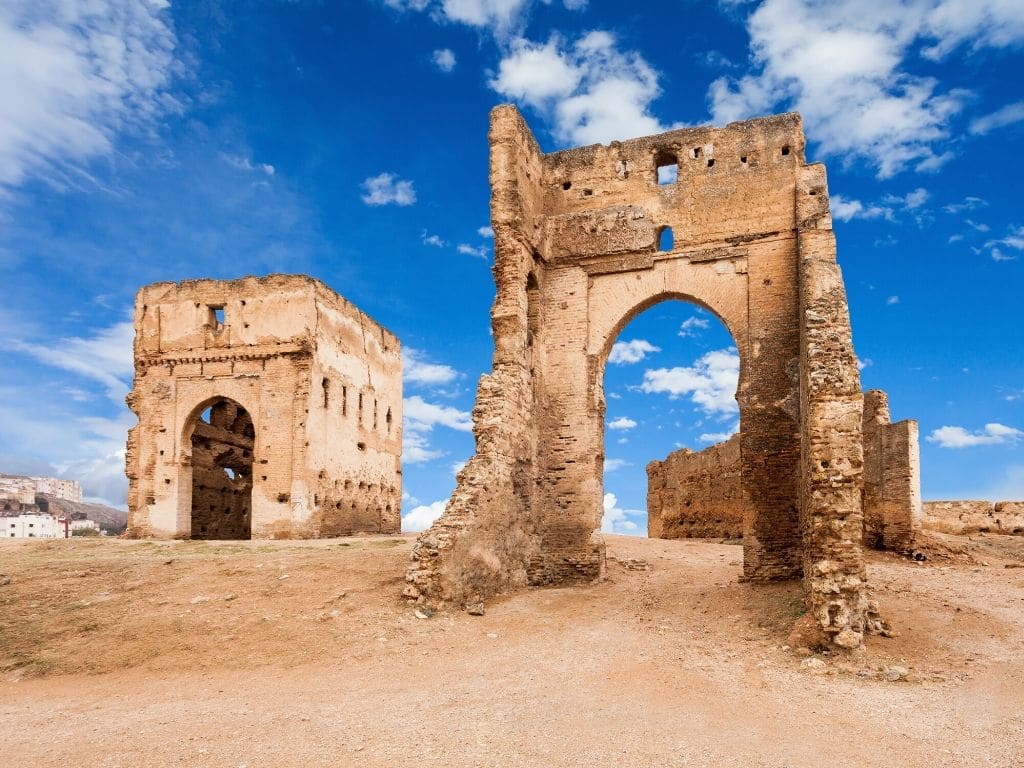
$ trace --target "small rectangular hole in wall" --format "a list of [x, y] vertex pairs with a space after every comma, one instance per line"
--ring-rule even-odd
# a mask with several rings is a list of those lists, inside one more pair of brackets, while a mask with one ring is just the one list
[[692, 149], [692, 158], [697, 159], [701, 157], [703, 153], [702, 147], [696, 147]]
[[747, 164], [748, 160], [747, 156], [741, 156], [739, 161], [743, 164]]
[[784, 156], [788, 156], [790, 153], [790, 148], [787, 144], [787, 146], [783, 146], [781, 150], [781, 155]]
[[707, 167], [709, 167], [709, 168], [714, 166], [715, 160], [711, 158], [707, 160]]
[[360, 392], [358, 396], [357, 417], [357, 423], [361, 425], [362, 424], [363, 410], [363, 394]]
[[215, 333], [219, 333], [223, 329], [225, 322], [225, 310], [223, 305], [208, 305], [208, 316], [207, 323]]
[[358, 442], [357, 445], [358, 450], [363, 451], [367, 450], [366, 449], [366, 444], [363, 442]]
[[347, 387], [343, 385], [342, 388], [342, 415], [345, 416], [347, 415]]
[[678, 176], [678, 157], [674, 153], [667, 151], [661, 151], [655, 156], [656, 178], [657, 184], [660, 186], [672, 184], [676, 183]]
[[328, 410], [329, 406], [330, 386], [330, 381], [327, 377], [322, 380], [323, 400], [323, 408]]

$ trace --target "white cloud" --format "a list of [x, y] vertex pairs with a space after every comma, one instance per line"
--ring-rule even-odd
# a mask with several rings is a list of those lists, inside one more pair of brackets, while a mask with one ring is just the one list
[[638, 425], [636, 421], [626, 417], [620, 417], [608, 422], [608, 426], [610, 429], [623, 431], [635, 428]]
[[439, 70], [446, 73], [452, 72], [456, 65], [456, 57], [453, 51], [449, 49], [440, 49], [434, 51], [432, 55], [432, 61]]
[[221, 157], [225, 162], [239, 170], [262, 173], [267, 176], [272, 176], [276, 173], [274, 166], [266, 163], [254, 163], [250, 157], [242, 155], [235, 155], [222, 152]]
[[637, 535], [640, 527], [628, 517], [643, 517], [646, 513], [641, 510], [628, 510], [619, 508], [616, 495], [612, 493], [605, 493], [603, 500], [603, 514], [601, 524], [601, 531], [605, 533], [614, 533], [630, 535]]
[[728, 431], [717, 432], [713, 433], [704, 433], [699, 436], [699, 441], [708, 444], [724, 442], [730, 438], [739, 431], [740, 425], [737, 420]]
[[451, 468], [453, 476], [457, 476], [460, 471], [465, 467], [469, 460], [462, 460], [451, 464]]
[[920, 187], [904, 195], [900, 196], [896, 195], [887, 195], [884, 201], [890, 204], [898, 205], [908, 210], [915, 210], [921, 207], [930, 197], [930, 193], [925, 189]]
[[409, 431], [416, 432], [430, 431], [435, 425], [441, 425], [457, 431], [472, 432], [472, 420], [469, 412], [461, 411], [454, 407], [434, 404], [424, 401], [422, 397], [416, 395], [403, 400], [403, 409], [405, 426]]
[[592, 31], [584, 34], [571, 44], [554, 35], [544, 44], [520, 38], [513, 41], [490, 84], [493, 89], [507, 98], [531, 107], [552, 123], [552, 130], [558, 142], [574, 144], [592, 144], [662, 132], [665, 128], [650, 112], [651, 105], [660, 93], [657, 74], [637, 51], [620, 51], [614, 35], [605, 31]]
[[417, 506], [407, 514], [402, 516], [402, 532], [417, 532], [426, 530], [436, 520], [442, 515], [447, 503], [447, 499], [432, 502], [428, 505]]
[[938, 60], [966, 42], [975, 48], [1008, 46], [1024, 39], [1024, 5], [1006, 0], [828, 0], [766, 0], [746, 19], [756, 71], [737, 80], [721, 78], [712, 84], [709, 95], [714, 121], [721, 123], [771, 111], [781, 104], [801, 111], [811, 137], [818, 141], [826, 155], [861, 159], [876, 167], [879, 178], [889, 177], [911, 165], [920, 171], [936, 170], [952, 155], [937, 148], [950, 137], [949, 119], [961, 110], [969, 95], [963, 90], [941, 90], [935, 78], [910, 74], [903, 64], [915, 54], [915, 43], [926, 43], [925, 57]]
[[974, 119], [970, 124], [970, 133], [984, 135], [996, 129], [1019, 122], [1024, 121], [1024, 101], [1009, 104], [990, 114]]
[[685, 338], [693, 338], [700, 335], [700, 331], [708, 329], [709, 325], [709, 321], [705, 319], [692, 317], [685, 320], [681, 325], [678, 335]]
[[956, 214], [981, 207], [986, 207], [989, 203], [980, 197], [972, 196], [967, 196], [961, 203], [949, 204], [942, 209], [951, 214]]
[[489, 226], [481, 226], [477, 231], [480, 236], [486, 238], [493, 238], [494, 234], [493, 229]]
[[886, 303], [888, 305], [895, 305], [900, 303], [900, 298], [896, 295], [892, 295], [887, 298]]
[[1007, 247], [1019, 251], [1024, 251], [1024, 226], [1010, 229], [1009, 234], [1002, 238], [990, 240], [986, 242], [984, 247], [991, 249], [992, 258], [998, 261], [1012, 260], [1016, 258], [1015, 256], [1009, 256], [1004, 254], [999, 250], [999, 246]]
[[425, 353], [413, 348], [407, 347], [402, 350], [403, 372], [403, 381], [407, 384], [436, 385], [448, 384], [455, 380], [459, 375], [455, 369], [447, 365], [428, 362]]
[[984, 445], [994, 445], [1014, 443], [1024, 437], [1024, 431], [997, 423], [989, 423], [981, 430], [970, 432], [963, 427], [955, 426], [944, 426], [934, 430], [927, 438], [928, 442], [937, 443], [940, 447], [956, 449]]
[[688, 394], [692, 402], [708, 415], [727, 416], [738, 412], [735, 394], [738, 384], [740, 358], [734, 348], [708, 352], [696, 361], [692, 367], [680, 367], [646, 370], [640, 389], [647, 393], [666, 393], [673, 399]]
[[173, 54], [176, 41], [166, 0], [92, 0], [83, 3], [70, 0], [8, 0], [0, 6], [0, 140], [0, 187], [16, 185], [35, 172], [55, 184], [69, 171], [80, 171], [88, 160], [111, 153], [119, 133], [145, 130], [163, 114], [181, 108], [168, 91], [176, 65]]
[[872, 358], [857, 359], [857, 367], [860, 372], [867, 368], [872, 366], [874, 364]]
[[488, 255], [488, 248], [484, 246], [475, 247], [468, 244], [462, 243], [457, 246], [457, 251], [462, 254], [467, 255], [486, 260]]
[[435, 234], [430, 234], [424, 229], [421, 234], [421, 242], [425, 245], [441, 248], [447, 246], [447, 242], [445, 241], [439, 236]]
[[402, 464], [412, 464], [423, 463], [439, 458], [444, 455], [443, 451], [432, 448], [426, 435], [406, 427], [403, 431], [402, 439]]
[[363, 203], [373, 206], [378, 206], [390, 204], [401, 206], [409, 206], [416, 202], [416, 195], [412, 181], [399, 179], [394, 173], [384, 172], [379, 175], [367, 178], [361, 185], [365, 192], [362, 196]]
[[633, 364], [644, 360], [647, 355], [660, 352], [660, 348], [643, 339], [635, 339], [635, 340], [615, 342], [609, 354], [608, 362], [615, 365]]
[[[486, 29], [499, 40], [503, 40], [526, 25], [530, 10], [534, 4], [534, 0], [384, 0], [385, 5], [400, 11], [420, 11], [429, 10], [432, 18], [438, 22], [459, 23], [480, 29]], [[561, 0], [564, 7], [570, 10], [581, 10], [587, 6], [587, 0]], [[551, 0], [541, 0], [546, 4], [550, 4]]]
[[842, 221], [848, 221], [855, 218], [863, 219], [892, 218], [892, 212], [889, 208], [872, 204], [866, 205], [859, 200], [847, 199], [840, 195], [833, 195], [830, 200], [830, 208], [833, 216]]
[[75, 373], [100, 383], [105, 387], [107, 396], [120, 405], [128, 392], [134, 369], [133, 352], [134, 329], [132, 321], [125, 321], [96, 331], [93, 336], [63, 338], [52, 344], [29, 342], [9, 338], [5, 340], [9, 347], [27, 354], [45, 364]]
[[624, 467], [631, 466], [631, 463], [623, 459], [614, 458], [612, 459], [606, 459], [604, 463], [604, 472], [613, 472]]

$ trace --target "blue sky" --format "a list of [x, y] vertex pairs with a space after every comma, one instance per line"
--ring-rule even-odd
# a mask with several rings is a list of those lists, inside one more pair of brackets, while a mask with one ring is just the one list
[[[301, 271], [320, 278], [400, 336], [406, 351], [405, 508], [411, 528], [436, 515], [454, 485], [454, 470], [473, 452], [469, 418], [477, 377], [490, 368], [491, 241], [488, 233], [487, 118], [493, 104], [519, 103], [545, 151], [792, 109], [803, 112], [810, 159], [827, 162], [834, 218], [864, 385], [888, 390], [894, 418], [921, 421], [924, 498], [1024, 498], [1024, 218], [1017, 186], [1024, 170], [1024, 4], [1002, 0], [791, 0], [623, 3], [600, 0], [255, 0], [244, 2], [137, 0], [9, 0], [0, 7], [0, 207], [0, 471], [57, 472], [82, 479], [88, 496], [124, 504], [123, 441], [133, 418], [122, 402], [131, 380], [130, 308], [136, 288], [151, 281]], [[607, 527], [624, 532], [644, 531], [645, 464], [679, 446], [699, 448], [735, 429], [733, 341], [716, 319], [684, 304], [662, 304], [627, 325], [608, 370]]]

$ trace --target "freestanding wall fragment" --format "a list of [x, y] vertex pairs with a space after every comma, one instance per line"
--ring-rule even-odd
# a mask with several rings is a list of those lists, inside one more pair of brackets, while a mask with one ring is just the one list
[[739, 435], [734, 435], [725, 441], [697, 452], [684, 448], [671, 453], [662, 461], [652, 461], [647, 465], [648, 484], [647, 505], [649, 537], [668, 539], [682, 538], [741, 537], [746, 506], [742, 483]]
[[153, 284], [140, 289], [135, 304], [135, 383], [126, 401], [140, 419], [128, 437], [129, 535], [186, 538], [295, 538], [333, 536], [361, 532], [394, 533], [400, 531], [402, 390], [399, 340], [317, 280], [304, 276], [273, 275], [228, 281], [208, 280]]
[[864, 481], [863, 498], [864, 520], [864, 541], [867, 546], [899, 552], [910, 552], [914, 548], [916, 536], [921, 527], [922, 513], [918, 425], [914, 419], [891, 423], [887, 396], [882, 390], [870, 390], [864, 393], [863, 429], [864, 441]]
[[825, 637], [844, 647], [858, 645], [865, 629], [867, 608], [861, 544], [861, 395], [842, 280], [836, 261], [824, 167], [804, 164], [804, 138], [799, 115], [787, 114], [713, 128], [682, 129], [651, 137], [543, 154], [516, 108], [502, 105], [491, 114], [491, 212], [494, 234], [496, 295], [492, 310], [494, 370], [481, 379], [473, 415], [477, 452], [460, 473], [457, 487], [442, 516], [415, 544], [405, 594], [424, 602], [466, 604], [521, 585], [561, 583], [597, 578], [605, 560], [601, 535], [604, 420], [603, 372], [617, 333], [635, 316], [661, 301], [680, 298], [715, 313], [731, 332], [739, 355], [740, 464], [744, 499], [744, 575], [752, 581], [805, 576], [811, 613]]

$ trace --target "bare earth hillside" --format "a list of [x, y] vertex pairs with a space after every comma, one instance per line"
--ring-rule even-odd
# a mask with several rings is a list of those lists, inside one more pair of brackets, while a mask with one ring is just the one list
[[798, 584], [768, 586], [739, 583], [741, 548], [726, 544], [610, 537], [608, 578], [594, 586], [529, 590], [490, 605], [483, 617], [448, 612], [420, 620], [400, 597], [411, 537], [282, 542], [152, 542], [100, 540], [1, 543], [0, 612], [0, 764], [15, 766], [609, 766], [1024, 766], [1024, 537], [935, 537], [929, 541], [927, 564], [873, 553], [868, 564], [873, 591], [896, 637], [872, 637], [861, 657], [799, 656], [785, 644], [802, 608]]

